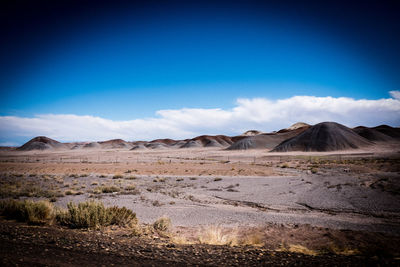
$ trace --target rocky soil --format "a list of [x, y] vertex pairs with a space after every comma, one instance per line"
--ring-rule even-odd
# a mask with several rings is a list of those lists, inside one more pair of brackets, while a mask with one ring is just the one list
[[174, 245], [161, 238], [153, 237], [134, 237], [127, 230], [99, 231], [89, 231], [73, 230], [52, 226], [28, 226], [23, 224], [2, 220], [0, 226], [0, 257], [2, 266], [148, 266], [157, 266], [161, 265], [176, 266], [194, 265], [199, 266], [328, 266], [395, 266], [400, 264], [399, 259], [389, 257], [383, 253], [378, 255], [358, 256], [348, 256], [329, 254], [314, 256], [297, 253], [273, 251], [264, 248], [199, 245]]

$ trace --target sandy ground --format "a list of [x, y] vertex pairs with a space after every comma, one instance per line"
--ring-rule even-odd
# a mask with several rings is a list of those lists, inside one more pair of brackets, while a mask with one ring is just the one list
[[[288, 225], [309, 225], [334, 229], [362, 230], [400, 235], [400, 202], [399, 147], [381, 147], [371, 151], [346, 151], [339, 153], [271, 153], [261, 150], [237, 151], [227, 151], [219, 149], [196, 149], [158, 150], [135, 152], [123, 150], [89, 150], [41, 152], [0, 152], [0, 168], [3, 197], [7, 197], [6, 190], [18, 192], [19, 188], [35, 186], [45, 191], [56, 192], [55, 204], [64, 208], [69, 201], [79, 202], [91, 198], [100, 200], [107, 205], [125, 206], [136, 212], [140, 222], [151, 223], [161, 216], [168, 216], [176, 227], [194, 227], [203, 225], [242, 226], [261, 226], [269, 223]], [[108, 193], [99, 192], [102, 188], [111, 186], [118, 188], [118, 192]]]

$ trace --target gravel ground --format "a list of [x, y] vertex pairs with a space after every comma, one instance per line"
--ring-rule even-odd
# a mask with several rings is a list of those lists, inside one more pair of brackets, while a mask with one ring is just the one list
[[[229, 226], [255, 226], [267, 223], [284, 224], [309, 224], [314, 226], [338, 229], [360, 230], [382, 232], [400, 235], [400, 203], [399, 195], [388, 192], [379, 187], [371, 187], [372, 181], [368, 178], [359, 178], [352, 175], [342, 174], [329, 175], [325, 174], [306, 174], [299, 172], [294, 176], [248, 177], [156, 176], [138, 176], [133, 182], [138, 190], [138, 194], [103, 194], [98, 197], [107, 205], [125, 206], [135, 211], [140, 221], [144, 223], [151, 223], [163, 215], [170, 217], [174, 226], [196, 226], [214, 224]], [[56, 205], [65, 206], [70, 201], [82, 201], [87, 198], [87, 194], [75, 196], [67, 196], [59, 199]], [[88, 177], [88, 181], [101, 179], [94, 176]], [[394, 175], [393, 180], [398, 181], [398, 176]]]

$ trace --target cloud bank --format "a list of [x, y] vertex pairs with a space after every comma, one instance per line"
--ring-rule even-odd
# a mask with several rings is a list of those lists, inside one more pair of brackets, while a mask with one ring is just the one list
[[32, 117], [0, 116], [0, 139], [4, 142], [15, 142], [16, 137], [29, 139], [35, 136], [42, 135], [61, 141], [89, 141], [119, 138], [127, 140], [150, 140], [158, 138], [169, 138], [182, 139], [204, 134], [217, 134], [236, 135], [250, 129], [255, 129], [263, 131], [270, 131], [282, 129], [300, 121], [313, 124], [325, 121], [335, 121], [350, 127], [361, 125], [374, 126], [381, 124], [388, 124], [394, 126], [400, 126], [400, 91], [389, 91], [392, 98], [373, 100], [347, 98], [343, 97], [336, 98], [332, 97], [294, 96], [286, 99], [272, 100], [264, 98], [242, 99], [237, 99], [236, 105], [231, 109], [198, 109], [188, 108], [169, 110], [158, 110], [154, 117], [124, 121], [116, 121], [94, 116], [81, 116], [70, 114], [43, 114]]

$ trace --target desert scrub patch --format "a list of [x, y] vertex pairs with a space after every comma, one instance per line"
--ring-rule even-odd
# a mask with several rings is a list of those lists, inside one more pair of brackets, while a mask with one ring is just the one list
[[125, 187], [119, 194], [130, 195], [135, 195], [140, 194], [140, 190], [137, 189], [135, 185], [129, 185]]
[[159, 207], [163, 205], [162, 203], [157, 200], [156, 200], [152, 202], [152, 205], [156, 207]]
[[172, 224], [170, 218], [164, 216], [156, 220], [153, 224], [154, 231], [155, 230], [161, 232], [165, 232], [169, 231], [172, 226]]
[[114, 179], [122, 179], [124, 176], [121, 174], [118, 173], [114, 175], [113, 178]]
[[295, 253], [299, 253], [307, 255], [315, 256], [318, 255], [317, 251], [312, 250], [307, 248], [307, 247], [301, 245], [295, 244], [290, 244], [288, 248], [284, 248], [280, 250], [283, 251], [287, 251]]
[[59, 211], [57, 214], [57, 220], [60, 224], [65, 225], [71, 228], [82, 228], [99, 229], [99, 228], [111, 225], [116, 225], [129, 227], [137, 224], [138, 222], [137, 218], [135, 213], [128, 209], [124, 207], [105, 207], [103, 203], [99, 202], [91, 201], [83, 202], [77, 205], [71, 202], [67, 204], [67, 211]]
[[88, 177], [88, 174], [82, 174], [78, 177]]
[[65, 190], [65, 195], [81, 195], [84, 193], [81, 191], [71, 190], [67, 190], [66, 192]]
[[177, 178], [176, 181], [179, 182], [185, 180], [182, 178]]
[[40, 225], [45, 224], [50, 224], [54, 221], [55, 215], [54, 209], [52, 204], [47, 201], [40, 201], [36, 202], [29, 200], [22, 201], [12, 200], [4, 200], [0, 202], [0, 214], [4, 216], [9, 219], [13, 219], [30, 224]]
[[134, 180], [138, 178], [135, 176], [129, 176], [124, 178], [127, 180]]
[[120, 190], [121, 189], [115, 186], [99, 186], [94, 189], [94, 193], [110, 193], [119, 192]]
[[0, 188], [0, 197], [6, 198], [9, 197], [15, 198], [24, 197], [40, 197], [49, 198], [58, 196], [60, 195], [56, 191], [52, 190], [41, 189], [39, 186], [27, 184], [22, 185], [20, 184], [11, 185], [9, 184], [3, 184]]
[[212, 225], [202, 229], [203, 230], [198, 233], [198, 240], [200, 244], [219, 245], [225, 245], [234, 246], [238, 244], [237, 235], [237, 233], [233, 233], [227, 230], [225, 230], [221, 227]]
[[132, 191], [136, 189], [136, 186], [134, 185], [129, 185], [124, 188], [126, 191]]

